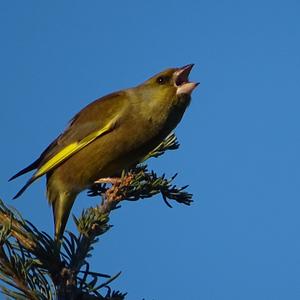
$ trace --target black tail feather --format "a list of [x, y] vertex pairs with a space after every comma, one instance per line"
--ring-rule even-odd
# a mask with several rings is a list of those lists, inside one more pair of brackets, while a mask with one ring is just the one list
[[37, 168], [39, 164], [39, 159], [38, 159], [28, 166], [20, 171], [9, 179], [9, 181], [10, 181], [20, 176]]
[[22, 195], [24, 192], [29, 186], [30, 185], [31, 185], [36, 178], [35, 177], [31, 177], [27, 182], [22, 188], [13, 198], [14, 199], [15, 199]]

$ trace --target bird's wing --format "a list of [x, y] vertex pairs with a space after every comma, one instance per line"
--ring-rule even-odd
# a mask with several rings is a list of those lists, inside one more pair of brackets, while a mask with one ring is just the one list
[[38, 169], [34, 175], [35, 178], [42, 176], [53, 169], [71, 156], [92, 142], [97, 138], [109, 132], [114, 129], [117, 120], [113, 120], [100, 129], [92, 132], [88, 135], [80, 140], [79, 140], [67, 145], [38, 168]]
[[94, 101], [77, 114], [71, 121], [68, 128], [41, 154], [41, 161], [33, 177], [37, 178], [52, 170], [71, 156], [98, 138], [113, 130], [119, 122], [122, 111], [123, 104], [122, 102], [124, 98], [122, 93], [118, 92], [107, 96], [101, 99]]
[[[15, 195], [14, 199], [20, 196], [25, 191], [28, 186], [38, 178], [44, 175], [58, 166], [73, 155], [91, 143], [96, 139], [110, 132], [120, 125], [124, 97], [118, 97], [123, 94], [118, 92], [97, 100], [87, 106], [72, 119], [68, 128], [56, 139], [50, 144], [36, 161], [28, 167], [22, 170], [11, 178], [11, 180], [35, 168], [38, 169], [18, 193]], [[110, 105], [112, 100], [114, 105]]]
[[[82, 139], [73, 143], [69, 144], [61, 149], [49, 159], [40, 165], [37, 170], [21, 189], [13, 198], [14, 199], [18, 198], [27, 188], [30, 185], [37, 179], [55, 168], [74, 154], [101, 136], [108, 133], [114, 129], [116, 125], [116, 120], [113, 120], [100, 129], [93, 132], [88, 135]], [[52, 150], [55, 150], [55, 144], [53, 146]]]

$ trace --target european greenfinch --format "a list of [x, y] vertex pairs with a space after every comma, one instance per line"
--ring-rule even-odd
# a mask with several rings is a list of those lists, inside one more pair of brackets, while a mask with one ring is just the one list
[[180, 68], [170, 68], [152, 77], [145, 82], [135, 87], [113, 93], [96, 100], [88, 105], [75, 115], [64, 132], [55, 139], [45, 150], [36, 161], [13, 176], [10, 180], [35, 169], [36, 171], [14, 198], [19, 197], [31, 183], [43, 175], [47, 176], [47, 197], [53, 209], [54, 218], [55, 236], [58, 240], [62, 237], [72, 206], [77, 195], [82, 191], [91, 187], [97, 179], [115, 176], [119, 176], [123, 170], [127, 170], [139, 163], [149, 152], [159, 145], [168, 134], [177, 126], [190, 102], [192, 92], [199, 83], [189, 82], [188, 76], [194, 64], [190, 64]]

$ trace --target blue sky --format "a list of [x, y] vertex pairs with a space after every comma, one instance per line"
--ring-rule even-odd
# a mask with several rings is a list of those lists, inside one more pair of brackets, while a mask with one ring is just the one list
[[[89, 102], [112, 91], [136, 85], [164, 68], [196, 63], [190, 79], [202, 82], [194, 93], [192, 104], [176, 131], [181, 148], [149, 163], [156, 171], [170, 175], [179, 172], [177, 184], [190, 184], [190, 190], [194, 195], [194, 203], [190, 208], [176, 205], [170, 210], [159, 197], [137, 203], [127, 203], [111, 217], [112, 228], [95, 249], [92, 265], [98, 271], [111, 274], [123, 271], [121, 278], [114, 283], [113, 288], [128, 292], [128, 299], [217, 300], [269, 300], [300, 299], [300, 158], [299, 118], [300, 102], [300, 1], [95, 1], [19, 1], [0, 1], [0, 27], [1, 44], [0, 55], [1, 109], [0, 113], [1, 145], [0, 196], [8, 203], [15, 205], [23, 215], [44, 230], [52, 234], [52, 214], [45, 197], [45, 180], [38, 181], [19, 199], [12, 203], [11, 198], [24, 182], [24, 177], [8, 184], [7, 179], [18, 170], [33, 161], [48, 144], [61, 132], [71, 117]], [[82, 194], [77, 201], [73, 211], [76, 215], [84, 208], [96, 204], [97, 200]]]

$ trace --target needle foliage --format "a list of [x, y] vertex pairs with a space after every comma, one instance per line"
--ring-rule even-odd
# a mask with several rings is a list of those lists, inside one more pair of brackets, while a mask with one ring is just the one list
[[177, 187], [174, 183], [175, 175], [169, 178], [164, 175], [158, 175], [153, 171], [149, 171], [145, 161], [152, 157], [159, 157], [167, 151], [177, 149], [179, 145], [174, 134], [171, 134], [155, 149], [148, 154], [143, 163], [127, 172], [123, 172], [122, 176], [111, 184], [103, 183], [95, 183], [88, 192], [89, 196], [101, 198], [99, 205], [83, 210], [80, 216], [73, 218], [77, 228], [77, 232], [66, 232], [60, 244], [56, 242], [51, 236], [35, 227], [30, 221], [26, 220], [13, 208], [7, 206], [4, 202], [0, 200], [0, 276], [2, 293], [10, 299], [55, 300], [71, 299], [75, 300], [80, 299], [120, 300], [125, 299], [126, 293], [111, 289], [110, 284], [120, 276], [121, 272], [111, 275], [105, 274], [91, 269], [88, 259], [92, 256], [94, 248], [100, 237], [108, 232], [111, 227], [109, 220], [111, 212], [120, 207], [121, 202], [142, 200], [160, 194], [167, 205], [171, 207], [170, 202], [174, 201], [186, 205], [190, 205], [192, 201], [192, 195], [186, 191], [187, 186]]

